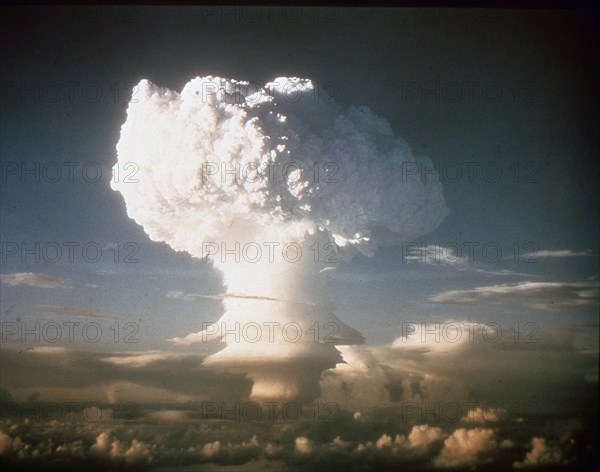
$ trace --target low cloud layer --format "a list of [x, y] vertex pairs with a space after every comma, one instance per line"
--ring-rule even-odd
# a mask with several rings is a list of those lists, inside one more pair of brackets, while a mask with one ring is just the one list
[[[483, 328], [473, 325], [472, 338], [447, 331], [436, 339], [435, 326], [428, 324], [425, 338], [418, 330], [382, 346], [340, 346], [344, 360], [321, 376], [321, 396], [310, 404], [297, 404], [284, 415], [281, 403], [276, 407], [277, 415], [269, 418], [266, 405], [259, 405], [264, 414], [258, 419], [252, 415], [257, 405], [250, 400], [251, 382], [243, 376], [215, 373], [201, 364], [202, 356], [161, 351], [98, 353], [39, 347], [26, 351], [2, 349], [2, 421], [0, 425], [0, 462], [40, 465], [51, 459], [67, 468], [84, 463], [91, 467], [114, 467], [149, 470], [197, 465], [207, 468], [236, 464], [242, 470], [270, 467], [274, 470], [437, 470], [505, 470], [535, 467], [536, 471], [559, 466], [565, 470], [584, 470], [598, 459], [594, 451], [597, 353], [575, 349], [568, 331], [545, 333], [535, 345], [507, 339], [491, 342], [483, 337]], [[52, 418], [51, 402], [60, 407], [65, 402], [88, 402], [87, 413], [77, 411], [73, 417]], [[115, 408], [122, 415], [115, 421]]]

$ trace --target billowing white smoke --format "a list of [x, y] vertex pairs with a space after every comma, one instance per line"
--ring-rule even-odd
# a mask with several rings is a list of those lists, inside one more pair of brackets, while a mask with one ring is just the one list
[[[177, 251], [185, 251], [198, 258], [210, 257], [223, 274], [227, 292], [224, 298], [226, 312], [220, 322], [247, 324], [252, 323], [296, 323], [305, 335], [298, 341], [264, 339], [254, 342], [226, 339], [228, 346], [211, 358], [255, 379], [254, 397], [298, 397], [297, 373], [289, 364], [310, 356], [319, 371], [340, 359], [333, 345], [361, 342], [362, 337], [335, 317], [321, 271], [339, 256], [329, 241], [369, 254], [375, 246], [409, 240], [434, 230], [448, 214], [440, 184], [430, 177], [425, 183], [414, 170], [432, 166], [427, 159], [417, 159], [403, 140], [395, 137], [388, 123], [365, 107], [351, 107], [345, 111], [329, 99], [324, 92], [305, 79], [280, 77], [260, 88], [249, 83], [209, 76], [190, 80], [180, 94], [142, 80], [133, 94], [117, 147], [118, 157], [111, 186], [125, 197], [128, 215], [143, 227], [152, 240], [165, 242]], [[201, 341], [209, 334], [223, 338], [221, 327], [232, 330], [231, 324], [173, 340], [185, 344]], [[289, 360], [284, 372], [276, 373], [266, 359]], [[123, 176], [126, 166], [137, 172], [128, 179]], [[335, 324], [333, 338], [328, 330], [328, 323]]]
[[394, 136], [388, 123], [365, 107], [351, 107], [344, 113], [307, 79], [278, 78], [258, 90], [248, 83], [214, 77], [198, 78], [189, 81], [180, 94], [142, 80], [135, 90], [117, 148], [120, 166], [132, 162], [140, 169], [134, 176], [140, 183], [133, 186], [122, 178], [111, 185], [124, 195], [129, 215], [142, 226], [153, 240], [166, 242], [176, 250], [203, 257], [203, 241], [222, 241], [233, 220], [248, 220], [257, 224], [277, 241], [285, 237], [300, 238], [306, 231], [327, 230], [340, 246], [350, 240], [364, 250], [371, 244], [373, 232], [384, 232], [388, 242], [408, 240], [431, 231], [447, 216], [441, 185], [432, 178], [425, 184], [417, 173], [408, 172], [414, 162], [422, 168], [427, 162], [418, 161], [404, 141]]

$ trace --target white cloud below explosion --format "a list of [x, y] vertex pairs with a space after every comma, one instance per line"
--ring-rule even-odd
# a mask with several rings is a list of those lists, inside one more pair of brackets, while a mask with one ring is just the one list
[[547, 444], [546, 438], [534, 437], [531, 442], [532, 450], [526, 454], [524, 461], [518, 461], [513, 464], [513, 467], [519, 469], [544, 465], [555, 464], [559, 464], [563, 461], [561, 449], [557, 446]]
[[434, 464], [439, 467], [455, 467], [470, 466], [475, 464], [480, 460], [482, 455], [495, 449], [497, 445], [495, 439], [495, 434], [493, 430], [489, 429], [478, 428], [472, 429], [461, 428], [454, 431], [452, 435], [445, 440], [443, 449], [435, 459]]
[[[342, 346], [345, 362], [324, 372], [318, 404], [334, 403], [340, 414], [333, 423], [319, 422], [311, 414], [295, 422], [260, 423], [199, 418], [199, 402], [210, 401], [217, 406], [227, 394], [235, 393], [232, 403], [248, 403], [249, 385], [241, 389], [239, 378], [227, 380], [204, 369], [198, 356], [157, 351], [98, 353], [42, 348], [20, 353], [6, 349], [2, 353], [2, 386], [19, 401], [32, 397], [57, 401], [107, 401], [112, 405], [132, 401], [140, 405], [139, 415], [132, 424], [111, 424], [110, 407], [102, 406], [105, 422], [81, 425], [4, 422], [0, 426], [0, 455], [26, 462], [38, 458], [92, 458], [151, 470], [152, 466], [206, 464], [206, 468], [234, 464], [246, 469], [266, 464], [286, 470], [299, 466], [334, 464], [347, 470], [373, 470], [404, 466], [450, 468], [489, 467], [497, 471], [498, 465], [519, 468], [562, 463], [573, 458], [571, 443], [582, 423], [557, 420], [589, 406], [596, 384], [585, 379], [588, 372], [597, 370], [597, 354], [575, 349], [567, 332], [548, 333], [537, 344], [517, 343], [511, 338], [492, 343], [483, 339], [481, 330], [475, 330], [472, 343], [464, 332], [461, 342], [450, 344], [430, 334], [423, 339], [418, 331], [385, 346]], [[534, 413], [548, 423], [528, 423]], [[439, 414], [450, 402], [458, 406], [444, 414]], [[528, 408], [530, 398], [537, 398], [534, 410]], [[539, 365], [551, 365], [552, 369], [540, 369]], [[73, 428], [69, 436], [61, 428]], [[543, 426], [544, 438], [537, 431]], [[25, 383], [22, 372], [29, 374]]]

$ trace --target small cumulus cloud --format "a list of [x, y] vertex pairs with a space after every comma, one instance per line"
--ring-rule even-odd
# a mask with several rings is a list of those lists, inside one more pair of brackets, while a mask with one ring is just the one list
[[513, 467], [519, 469], [542, 465], [557, 464], [562, 463], [562, 454], [561, 449], [557, 446], [548, 444], [545, 438], [538, 437], [534, 437], [531, 442], [532, 447], [531, 451], [527, 453], [525, 459], [522, 461], [518, 461], [513, 464]]
[[272, 458], [276, 457], [280, 454], [283, 449], [283, 447], [277, 444], [270, 442], [264, 447], [264, 452], [267, 457]]
[[313, 449], [313, 447], [310, 441], [305, 437], [298, 437], [295, 441], [295, 451], [300, 454], [308, 454], [312, 453]]
[[454, 433], [444, 441], [444, 447], [434, 461], [434, 465], [438, 467], [460, 467], [474, 465], [480, 462], [484, 454], [495, 449], [497, 445], [495, 439], [495, 434], [493, 430], [479, 428], [471, 429], [461, 428], [454, 431]]
[[0, 455], [6, 454], [12, 450], [12, 446], [13, 440], [10, 436], [3, 431], [0, 431]]
[[142, 464], [151, 462], [156, 453], [157, 445], [150, 445], [137, 439], [132, 439], [129, 444], [122, 443], [119, 439], [111, 438], [109, 433], [104, 432], [97, 436], [95, 443], [90, 449], [93, 453], [110, 457], [113, 460], [122, 460], [129, 464]]
[[422, 448], [427, 447], [434, 443], [443, 439], [444, 435], [442, 431], [439, 427], [433, 427], [425, 424], [423, 425], [414, 425], [408, 436], [408, 444], [410, 448]]
[[487, 423], [497, 423], [506, 416], [506, 412], [504, 409], [494, 406], [490, 408], [485, 408], [477, 407], [469, 410], [461, 420], [464, 423], [484, 424]]
[[221, 445], [220, 441], [213, 441], [215, 442], [208, 443], [203, 446], [202, 450], [203, 454], [207, 457], [213, 457], [217, 455], [221, 452]]

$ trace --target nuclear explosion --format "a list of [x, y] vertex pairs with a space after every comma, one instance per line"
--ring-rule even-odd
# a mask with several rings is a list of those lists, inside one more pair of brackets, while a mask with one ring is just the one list
[[[128, 215], [143, 227], [149, 238], [213, 264], [223, 277], [223, 316], [217, 321], [203, 325], [203, 331], [170, 339], [176, 345], [189, 345], [219, 339], [227, 345], [203, 362], [221, 371], [244, 375], [253, 381], [250, 399], [312, 399], [318, 396], [321, 372], [344, 360], [336, 346], [363, 343], [362, 335], [339, 319], [328, 293], [326, 273], [343, 258], [359, 252], [369, 256], [380, 245], [397, 244], [433, 231], [448, 215], [439, 178], [428, 181], [400, 171], [408, 165], [431, 165], [427, 158], [416, 157], [406, 143], [394, 134], [389, 124], [366, 107], [343, 108], [307, 79], [280, 76], [262, 87], [247, 87], [247, 82], [209, 76], [191, 79], [180, 93], [153, 85], [148, 79], [141, 80], [129, 105], [117, 147], [118, 164], [136, 163], [136, 183], [113, 179], [110, 186], [124, 196]], [[281, 336], [255, 336], [257, 326], [279, 327]]]

